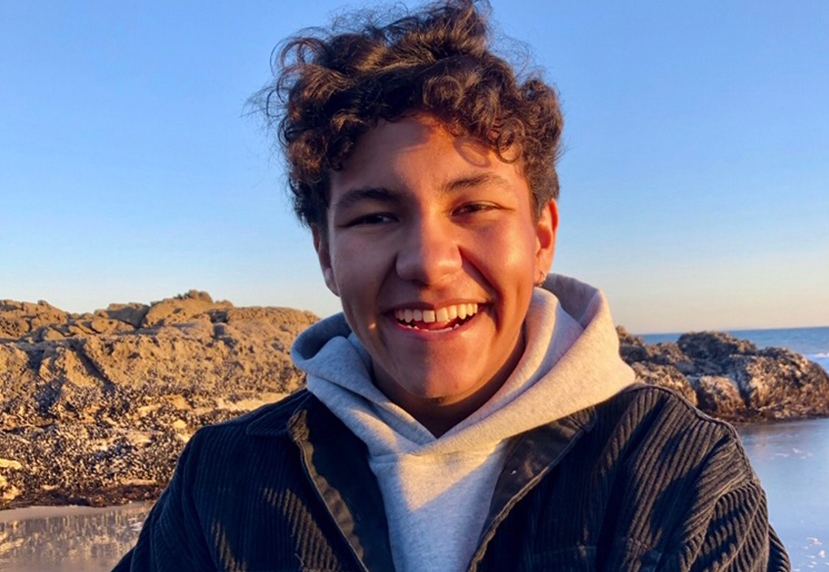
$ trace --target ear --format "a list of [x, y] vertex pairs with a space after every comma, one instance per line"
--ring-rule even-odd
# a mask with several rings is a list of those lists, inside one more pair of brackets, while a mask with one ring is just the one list
[[332, 265], [328, 240], [327, 231], [321, 229], [316, 225], [311, 226], [313, 242], [326, 285], [332, 293], [339, 297], [339, 292]]
[[556, 201], [553, 199], [548, 202], [542, 210], [536, 224], [536, 241], [535, 274], [536, 282], [541, 283], [545, 279], [551, 268], [554, 256], [556, 238], [558, 223], [558, 211]]

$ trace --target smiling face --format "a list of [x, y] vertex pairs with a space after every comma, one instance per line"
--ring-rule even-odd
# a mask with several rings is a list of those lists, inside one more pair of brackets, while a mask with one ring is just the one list
[[555, 202], [548, 203], [535, 217], [530, 192], [519, 163], [507, 163], [472, 138], [453, 136], [431, 118], [421, 115], [381, 124], [360, 139], [340, 171], [331, 172], [327, 230], [313, 233], [326, 284], [340, 298], [348, 323], [371, 356], [376, 384], [385, 394], [435, 433], [443, 432], [482, 405], [506, 380], [523, 352], [522, 326], [535, 283], [549, 271], [553, 255], [557, 217]]

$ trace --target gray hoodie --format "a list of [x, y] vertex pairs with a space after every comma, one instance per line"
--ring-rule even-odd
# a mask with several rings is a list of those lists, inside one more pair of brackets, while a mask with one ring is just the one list
[[542, 287], [535, 289], [525, 324], [526, 348], [511, 376], [485, 405], [444, 434], [437, 438], [405, 411], [390, 401], [371, 381], [371, 359], [340, 314], [317, 323], [297, 338], [291, 353], [295, 365], [308, 374], [308, 388], [367, 445], [370, 466], [376, 477], [383, 497], [395, 567], [398, 572], [463, 572], [477, 545], [494, 486], [503, 465], [504, 451], [510, 438], [606, 400], [634, 382], [634, 373], [619, 357], [618, 340], [605, 296], [600, 291], [577, 280], [550, 274]]

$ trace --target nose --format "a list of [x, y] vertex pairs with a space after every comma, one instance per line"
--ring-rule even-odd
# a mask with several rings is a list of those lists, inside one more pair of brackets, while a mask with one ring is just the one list
[[396, 273], [405, 280], [418, 282], [427, 285], [439, 284], [461, 268], [462, 260], [457, 233], [453, 231], [451, 223], [425, 217], [410, 223], [397, 252], [396, 265]]

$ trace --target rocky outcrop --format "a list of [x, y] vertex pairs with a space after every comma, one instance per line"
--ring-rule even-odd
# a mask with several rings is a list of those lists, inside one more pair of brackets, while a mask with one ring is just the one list
[[721, 332], [688, 333], [681, 336], [676, 343], [646, 344], [641, 338], [631, 335], [622, 328], [618, 328], [621, 356], [632, 367], [641, 381], [670, 387], [678, 391], [705, 412], [734, 421], [747, 421], [825, 416], [829, 414], [829, 374], [819, 365], [792, 351], [781, 348], [769, 348], [759, 349], [752, 343]]
[[298, 389], [305, 380], [291, 364], [287, 353], [295, 336], [318, 318], [309, 313], [285, 308], [236, 308], [228, 302], [214, 302], [205, 292], [193, 292], [151, 304], [115, 304], [92, 314], [72, 315], [41, 301], [36, 304], [0, 300], [0, 508], [37, 504], [83, 504], [102, 505], [155, 497], [169, 478], [182, 447], [195, 430], [205, 424], [226, 420]]
[[[64, 504], [113, 505], [130, 500], [155, 499], [169, 479], [182, 448], [198, 427], [229, 419], [301, 388], [305, 381], [290, 362], [288, 351], [297, 334], [318, 319], [312, 314], [291, 309], [253, 307], [237, 308], [228, 302], [215, 302], [205, 292], [192, 292], [150, 304], [115, 304], [91, 314], [69, 314], [44, 302], [26, 303], [0, 300], [0, 509], [37, 504]], [[784, 349], [761, 349], [723, 333], [685, 334], [677, 343], [649, 345], [620, 329], [621, 353], [643, 382], [669, 386], [709, 413], [732, 420], [778, 419], [829, 414], [829, 379], [822, 367]]]

